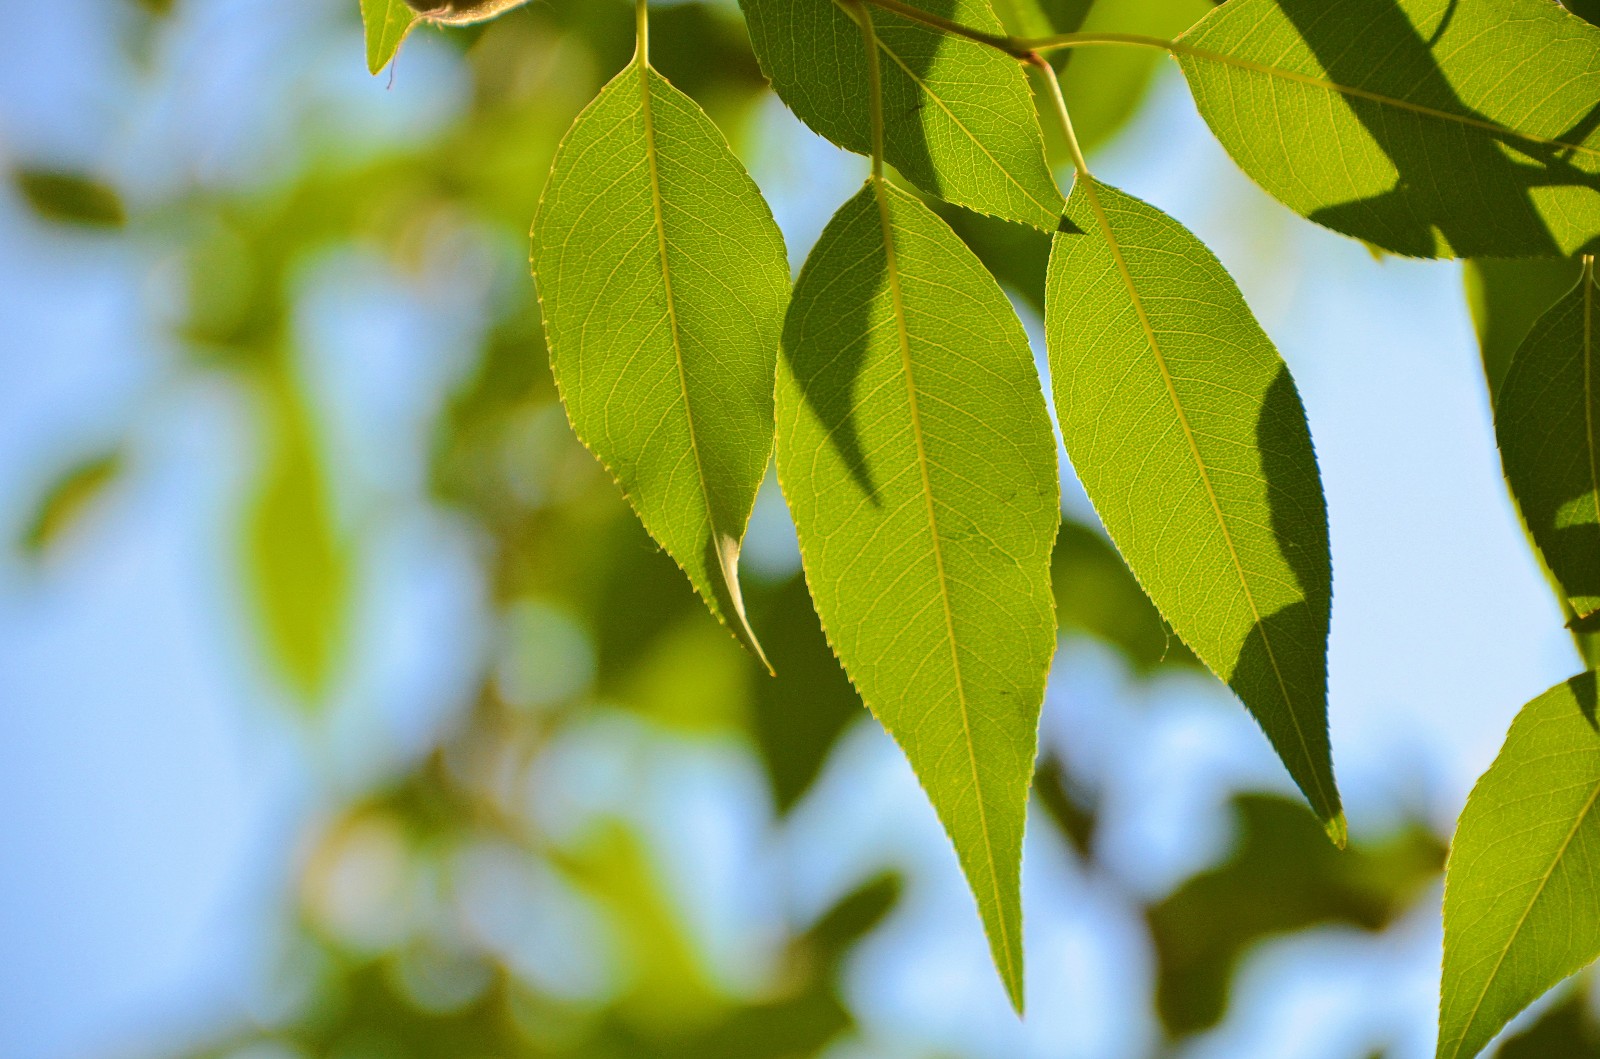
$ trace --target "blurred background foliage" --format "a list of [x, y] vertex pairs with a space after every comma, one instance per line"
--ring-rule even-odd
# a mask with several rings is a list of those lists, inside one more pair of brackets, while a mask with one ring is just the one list
[[[227, 524], [227, 573], [268, 685], [298, 731], [320, 795], [287, 870], [259, 997], [200, 1019], [184, 1041], [126, 1042], [112, 1054], [361, 1059], [949, 1057], [862, 1025], [871, 994], [850, 986], [851, 966], [897, 922], [962, 934], [973, 966], [949, 990], [993, 990], [952, 857], [864, 862], [829, 879], [737, 859], [778, 845], [788, 828], [844, 837], [875, 796], [870, 782], [855, 790], [853, 737], [871, 724], [831, 655], [809, 604], [780, 500], [770, 482], [759, 504], [746, 566], [749, 607], [779, 675], [769, 679], [702, 610], [679, 572], [634, 522], [615, 488], [569, 433], [548, 370], [524, 239], [557, 138], [632, 49], [631, 6], [623, 0], [538, 0], [498, 21], [463, 32], [417, 31], [389, 77], [361, 87], [388, 130], [365, 135], [325, 102], [288, 99], [279, 156], [241, 180], [190, 172], [152, 187], [117, 168], [7, 155], [13, 194], [51, 238], [150, 263], [160, 340], [176, 351], [149, 385], [157, 391], [204, 381], [229, 393], [253, 454]], [[1037, 1054], [1173, 1055], [1224, 1019], [1240, 964], [1267, 942], [1301, 931], [1381, 932], [1436, 897], [1444, 847], [1435, 826], [1404, 818], [1340, 856], [1283, 788], [1235, 795], [1232, 843], [1160, 887], [1128, 879], [1104, 858], [1104, 775], [1045, 739], [1030, 840], [1133, 913], [1124, 943], [1134, 963], [1113, 988], [1147, 991], [1143, 1020], [1112, 1050]], [[382, 526], [419, 509], [450, 521], [482, 586], [488, 631], [467, 655], [464, 703], [406, 747], [352, 770], [340, 717], [380, 591]], [[659, 69], [706, 108], [762, 179], [780, 179], [801, 202], [779, 218], [814, 235], [831, 204], [804, 202], [808, 150], [767, 93], [733, 4], [684, 2], [654, 11], [652, 56]], [[1070, 513], [1057, 542], [1053, 570], [1063, 642], [1117, 657], [1135, 682], [1209, 682], [1151, 608], [1098, 528]], [[412, 385], [439, 391], [408, 423], [403, 409], [373, 429], [344, 391], [390, 400], [356, 365], [332, 380], [310, 351], [308, 313], [377, 275], [421, 311], [458, 311], [446, 329], [400, 314], [402, 337], [456, 350]], [[58, 459], [16, 521], [15, 550], [46, 578], [143, 465], [138, 440], [95, 439]], [[1068, 96], [1087, 144], [1111, 145], [1140, 108], [1159, 60], [1144, 50], [1062, 52]], [[691, 789], [698, 770], [736, 777], [712, 793], [739, 800], [751, 834], [742, 845], [649, 824], [653, 786], [638, 782], [667, 755]], [[179, 25], [203, 0], [102, 0], [95, 13], [117, 26], [119, 91], [160, 79]], [[1025, 308], [1040, 309], [1047, 243], [1037, 232], [939, 207]], [[1064, 0], [1042, 7], [1055, 29], [1116, 29], [1170, 36], [1205, 12], [1205, 0]], [[1505, 1057], [1600, 1055], [1600, 1038], [1580, 990], [1571, 991], [1504, 1048]], [[798, 893], [775, 915], [706, 924], [723, 876], [685, 874], [662, 834], [764, 887]], [[1491, 379], [1528, 321], [1529, 296], [1484, 300], [1477, 298]], [[340, 0], [300, 26], [331, 43], [323, 62], [361, 70], [356, 2]], [[1039, 8], [997, 0], [1019, 32], [1038, 32]], [[177, 85], [177, 113], [209, 89], [198, 79]], [[412, 79], [454, 98], [448, 107], [405, 92]], [[906, 908], [931, 886], [940, 894], [933, 918]], [[914, 974], [890, 958], [855, 974]], [[1063, 998], [1034, 989], [1029, 1005], [1046, 1013]], [[844, 797], [817, 795], [831, 773]]]

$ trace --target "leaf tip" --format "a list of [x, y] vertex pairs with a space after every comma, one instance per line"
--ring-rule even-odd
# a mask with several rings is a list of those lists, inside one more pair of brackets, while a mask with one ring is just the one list
[[1345, 814], [1342, 809], [1323, 822], [1324, 830], [1336, 848], [1342, 851], [1348, 847], [1348, 828]]
[[738, 561], [741, 548], [740, 541], [727, 534], [718, 534], [714, 542], [721, 589], [718, 609], [725, 622], [743, 646], [752, 653], [770, 676], [775, 676], [776, 672], [749, 623], [737, 574]]

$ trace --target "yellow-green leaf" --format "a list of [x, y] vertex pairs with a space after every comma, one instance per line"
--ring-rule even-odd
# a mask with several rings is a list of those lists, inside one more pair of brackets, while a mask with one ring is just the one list
[[1026, 800], [1034, 761], [1038, 715], [1055, 640], [1048, 564], [1060, 514], [1055, 449], [1044, 399], [1023, 329], [999, 286], [949, 228], [915, 198], [875, 181], [839, 210], [802, 270], [785, 328], [777, 391], [778, 472], [797, 527], [808, 584], [830, 642], [864, 701], [903, 748], [949, 834], [978, 904], [996, 964], [1015, 1005], [1022, 1002], [1020, 859]]
[[418, 13], [403, 0], [361, 0], [361, 9], [365, 33], [366, 55], [369, 72], [375, 75], [379, 73], [393, 60], [406, 36], [419, 18]]
[[1545, 0], [1229, 0], [1177, 40], [1176, 52], [1202, 114], [1237, 163], [1273, 196], [1314, 221], [1399, 254], [1415, 256], [1567, 256], [1600, 246], [1600, 124], [1592, 120], [1600, 93], [1600, 29]]
[[1554, 687], [1524, 707], [1513, 723], [1500, 754], [1476, 784], [1460, 817], [1447, 868], [1444, 901], [1444, 947], [1438, 1059], [1468, 1059], [1483, 1049], [1512, 1017], [1557, 983], [1600, 955], [1600, 780], [1600, 734], [1596, 728], [1596, 678], [1591, 672]]
[[533, 230], [533, 256], [554, 372], [575, 432], [611, 471], [649, 532], [677, 561], [711, 609], [759, 656], [760, 648], [746, 621], [737, 573], [740, 544], [772, 449], [773, 376], [790, 276], [781, 234], [759, 191], [708, 116], [639, 58], [610, 83], [579, 117], [558, 151]]
[[1091, 501], [1132, 571], [1175, 631], [1203, 662], [1232, 687], [1259, 722], [1335, 843], [1344, 844], [1345, 823], [1333, 774], [1327, 728], [1326, 651], [1331, 602], [1330, 558], [1324, 498], [1303, 408], [1287, 368], [1216, 257], [1181, 225], [1147, 204], [1087, 177], [1079, 177], [1053, 248], [1047, 287], [1046, 329], [1058, 416], [1068, 453]]

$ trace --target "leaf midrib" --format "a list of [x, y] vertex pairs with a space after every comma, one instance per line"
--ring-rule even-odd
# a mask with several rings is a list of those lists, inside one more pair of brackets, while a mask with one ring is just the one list
[[951, 654], [954, 682], [977, 806], [977, 813], [996, 909], [996, 927], [1006, 959], [1004, 974], [1009, 991], [1020, 987], [1020, 983], [1012, 983], [1015, 959], [1000, 887], [994, 848], [988, 821], [972, 732], [966, 690], [961, 668], [940, 534], [938, 526], [911, 354], [909, 335], [897, 258], [887, 182], [880, 176], [871, 179], [880, 221], [885, 254], [887, 276], [906, 386], [912, 433], [914, 437], [940, 596]]
[[1321, 802], [1318, 810], [1328, 812], [1330, 826], [1334, 820], [1333, 803], [1329, 800], [1311, 752], [1271, 641], [1243, 568], [1239, 554], [1203, 457], [1146, 308], [1100, 199], [1095, 181], [1086, 175], [1080, 175], [1079, 179], [1133, 306], [1164, 383], [1228, 551], [1246, 601], [1250, 609], [1267, 655]]
[[1600, 799], [1600, 783], [1597, 783], [1544, 873], [1501, 951], [1475, 1002], [1451, 1051], [1449, 1059], [1458, 1059], [1462, 1046], [1469, 1036], [1483, 1004], [1510, 951], [1571, 843], [1589, 814]]
[[1168, 44], [1173, 55], [1190, 57], [1290, 81], [1404, 110], [1435, 119], [1459, 124], [1540, 145], [1573, 151], [1600, 159], [1600, 148], [1526, 132], [1490, 121], [1431, 107], [1369, 90], [1341, 84], [1328, 79], [1201, 48], [1185, 43], [1181, 36]]
[[[1591, 480], [1591, 498], [1595, 507], [1596, 523], [1600, 526], [1600, 451], [1596, 450], [1595, 397], [1593, 383], [1593, 295], [1595, 287], [1592, 259], [1588, 259], [1582, 275], [1583, 297], [1583, 343], [1584, 393], [1587, 451]], [[1579, 614], [1578, 618], [1587, 618], [1590, 614]]]
[[651, 68], [642, 53], [634, 58], [640, 74], [641, 110], [651, 187], [653, 222], [658, 238], [658, 247], [665, 302], [690, 445], [696, 468], [696, 480], [703, 500], [719, 571], [731, 601], [733, 614], [725, 618], [739, 639], [745, 642], [770, 673], [772, 669], [744, 614], [740, 589], [736, 573], [728, 568], [726, 551], [722, 544], [724, 535], [719, 526], [711, 497], [699, 444], [689, 390], [669, 260], [669, 243], [667, 238], [649, 78]]

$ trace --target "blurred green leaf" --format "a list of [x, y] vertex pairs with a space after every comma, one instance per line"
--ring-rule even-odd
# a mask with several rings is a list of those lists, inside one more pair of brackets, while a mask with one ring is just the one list
[[783, 813], [794, 807], [820, 773], [832, 748], [848, 725], [863, 713], [860, 699], [846, 677], [821, 628], [803, 579], [797, 576], [756, 596], [752, 606], [756, 620], [767, 633], [775, 677], [750, 667], [754, 733], [778, 812]]
[[1008, 32], [1014, 36], [1027, 37], [1040, 37], [1058, 33], [1075, 32], [1082, 26], [1094, 4], [1094, 0], [992, 0], [993, 7]]
[[1049, 551], [1060, 519], [1054, 445], [1026, 334], [998, 285], [947, 227], [914, 197], [874, 180], [839, 210], [806, 262], [785, 327], [778, 386], [778, 472], [796, 524], [808, 583], [828, 636], [864, 701], [902, 746], [953, 841], [982, 915], [997, 966], [1014, 1003], [1020, 1006], [1022, 982], [1019, 876], [1024, 815], [1045, 678], [1055, 642], [1048, 583]]
[[1497, 1059], [1600, 1059], [1600, 1028], [1597, 1024], [1581, 981], [1576, 987], [1568, 990], [1566, 996], [1542, 1014], [1538, 1020], [1521, 1032], [1508, 1038], [1497, 1052]]
[[1058, 629], [1089, 635], [1118, 649], [1135, 669], [1144, 673], [1166, 664], [1199, 665], [1198, 661], [1183, 642], [1174, 635], [1109, 541], [1095, 530], [1067, 519], [1058, 534], [1052, 558], [1052, 583], [1056, 601]]
[[289, 686], [307, 705], [316, 702], [326, 690], [345, 646], [353, 586], [352, 559], [336, 525], [330, 477], [322, 454], [312, 412], [285, 359], [277, 359], [259, 373], [257, 394], [262, 404], [265, 452], [263, 471], [247, 510], [244, 529], [247, 578], [267, 654]]
[[1174, 1034], [1193, 1033], [1216, 1025], [1225, 1010], [1232, 975], [1242, 955], [1263, 939], [1325, 923], [1344, 923], [1378, 931], [1407, 908], [1436, 877], [1444, 859], [1444, 848], [1423, 826], [1413, 824], [1378, 845], [1357, 844], [1342, 853], [1328, 844], [1293, 802], [1276, 796], [1249, 793], [1234, 800], [1239, 835], [1234, 852], [1221, 866], [1191, 879], [1170, 896], [1149, 909], [1148, 916], [1158, 959], [1157, 1007], [1164, 1024]]
[[1503, 749], [1475, 786], [1459, 819], [1447, 870], [1444, 904], [1444, 949], [1438, 1054], [1441, 1059], [1467, 1059], [1482, 1050], [1513, 1016], [1556, 984], [1594, 959], [1600, 949], [1600, 815], [1594, 811], [1600, 796], [1600, 733], [1596, 729], [1596, 677], [1590, 672], [1558, 685], [1527, 704], [1513, 721]]
[[1201, 660], [1232, 687], [1257, 720], [1336, 844], [1343, 845], [1345, 828], [1328, 742], [1326, 648], [1331, 600], [1331, 576], [1325, 502], [1303, 408], [1287, 368], [1216, 257], [1185, 228], [1149, 205], [1083, 175], [1076, 183], [1051, 258], [1046, 329], [1058, 419], [1072, 463], [1114, 542], [1160, 611]]
[[119, 193], [112, 187], [89, 176], [69, 171], [23, 168], [13, 172], [14, 183], [28, 204], [40, 217], [56, 222], [96, 228], [119, 228], [127, 222], [126, 211]]
[[[1493, 3], [1420, 0], [1229, 0], [1179, 39], [1175, 50], [1202, 114], [1235, 161], [1267, 191], [1303, 217], [1407, 256], [1568, 256], [1600, 246], [1600, 124], [1593, 120], [1600, 95], [1600, 34], [1547, 0], [1499, 0]], [[1383, 41], [1383, 47], [1358, 46], [1360, 41]]]
[[1091, 856], [1098, 820], [1097, 807], [1088, 791], [1074, 779], [1061, 758], [1052, 754], [1041, 761], [1034, 777], [1033, 790], [1047, 815], [1080, 856]]
[[[1074, 127], [1083, 149], [1089, 153], [1111, 141], [1130, 121], [1144, 101], [1165, 56], [1153, 49], [1126, 47], [1068, 48], [1056, 54], [1068, 58], [1061, 70], [1062, 90], [1071, 108]], [[1082, 23], [1076, 26], [1063, 26], [1060, 31], [1139, 33], [1169, 39], [1192, 26], [1213, 7], [1209, 0], [1102, 0], [1085, 11]]]
[[758, 657], [762, 651], [747, 621], [737, 573], [739, 546], [772, 451], [772, 374], [790, 279], [782, 238], [765, 202], [715, 126], [694, 103], [649, 68], [643, 53], [580, 116], [559, 151], [534, 227], [534, 261], [554, 369], [574, 430], [614, 475], [645, 526], [683, 568], [710, 608]]
[[49, 487], [39, 502], [22, 535], [21, 546], [25, 552], [35, 557], [42, 555], [69, 533], [92, 511], [98, 501], [124, 470], [122, 453], [114, 450], [93, 456], [72, 466]]
[[394, 58], [407, 35], [419, 18], [418, 13], [403, 0], [360, 0], [366, 43], [366, 55], [369, 72], [375, 75], [381, 72]]
[[1600, 321], [1596, 306], [1597, 286], [1588, 268], [1579, 284], [1538, 319], [1517, 351], [1507, 373], [1495, 409], [1495, 426], [1506, 478], [1532, 536], [1571, 609], [1581, 620], [1600, 610], [1600, 439], [1595, 436], [1595, 421], [1600, 412]]
[[[1062, 198], [1045, 161], [1042, 134], [1024, 73], [1015, 60], [988, 47], [941, 32], [880, 9], [862, 9], [872, 18], [880, 45], [886, 158], [911, 183], [928, 193], [975, 210], [1050, 230], [1059, 218]], [[848, 150], [867, 155], [871, 149], [868, 67], [863, 36], [852, 16], [833, 0], [742, 0], [757, 57], [780, 97], [813, 129]], [[1003, 28], [984, 0], [921, 0], [921, 6], [968, 26], [999, 33]]]

